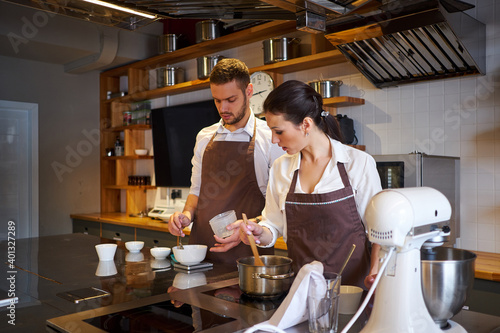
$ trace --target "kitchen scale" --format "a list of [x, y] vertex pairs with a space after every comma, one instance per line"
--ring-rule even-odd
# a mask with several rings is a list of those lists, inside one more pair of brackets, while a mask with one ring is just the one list
[[170, 189], [165, 187], [157, 187], [156, 195], [154, 207], [148, 214], [149, 217], [160, 219], [166, 222], [169, 220], [171, 215], [178, 211], [183, 211], [186, 200], [182, 200], [181, 198], [170, 198], [169, 193]]
[[202, 262], [198, 264], [190, 265], [184, 265], [180, 263], [176, 262], [172, 262], [175, 269], [178, 269], [184, 271], [182, 272], [187, 272], [196, 271], [196, 272], [209, 270], [213, 268], [213, 263], [207, 262]]

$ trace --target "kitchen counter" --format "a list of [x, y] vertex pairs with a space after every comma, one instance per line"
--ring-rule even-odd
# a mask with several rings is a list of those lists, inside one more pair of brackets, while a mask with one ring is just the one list
[[[72, 214], [70, 217], [74, 220], [92, 221], [93, 222], [105, 223], [134, 228], [158, 231], [169, 233], [168, 228], [168, 223], [161, 220], [155, 219], [148, 217], [130, 217], [123, 213], [91, 213], [89, 214]], [[275, 248], [281, 250], [287, 251], [286, 244], [281, 236], [275, 244]], [[190, 234], [190, 229], [185, 229], [184, 231], [186, 235]]]
[[[94, 213], [92, 214], [74, 214], [70, 216], [74, 219], [77, 219], [98, 222], [107, 223], [137, 228], [168, 232], [168, 224], [159, 220], [154, 220], [148, 217], [128, 217], [122, 213]], [[473, 251], [476, 253], [477, 257], [475, 264], [475, 278], [493, 281], [500, 282], [500, 254], [477, 251]], [[281, 250], [286, 251], [287, 249], [286, 244], [281, 236], [276, 243], [275, 248]], [[189, 235], [189, 230], [185, 230], [185, 234]]]
[[477, 257], [475, 264], [475, 278], [493, 281], [500, 282], [500, 254], [496, 253], [483, 252], [479, 251], [473, 251], [476, 253]]
[[[12, 285], [19, 302], [14, 310], [16, 326], [8, 324], [6, 317], [10, 310], [4, 307], [0, 309], [0, 332], [43, 332], [47, 319], [88, 310], [93, 310], [105, 306], [125, 304], [158, 295], [164, 295], [173, 284], [176, 277], [184, 277], [184, 272], [175, 270], [172, 266], [154, 269], [155, 262], [149, 252], [149, 248], [144, 248], [141, 252], [144, 259], [131, 257], [122, 242], [115, 242], [92, 235], [76, 234], [69, 234], [28, 239], [18, 239], [15, 243], [15, 251], [8, 250], [7, 242], [0, 243], [1, 263], [7, 263], [10, 256], [15, 259], [13, 268], [4, 264], [0, 276], [0, 289], [7, 291]], [[95, 248], [95, 244], [113, 242], [118, 244], [114, 262], [117, 270], [117, 275], [100, 277], [96, 275], [99, 262]], [[94, 287], [111, 292], [111, 296], [82, 302], [75, 304], [56, 295], [62, 293], [88, 287]], [[237, 267], [230, 265], [216, 265], [213, 269], [202, 272], [203, 280], [208, 284], [237, 277]], [[6, 279], [11, 276], [15, 277], [12, 281]]]

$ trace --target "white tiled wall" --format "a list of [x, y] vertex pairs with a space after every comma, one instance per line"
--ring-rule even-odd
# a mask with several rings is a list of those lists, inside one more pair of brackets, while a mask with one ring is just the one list
[[286, 79], [312, 80], [321, 77], [342, 80], [341, 95], [365, 98], [365, 105], [338, 109], [337, 113], [346, 114], [355, 120], [355, 127], [360, 144], [366, 145], [366, 150], [371, 154], [407, 153], [416, 150], [435, 155], [460, 156], [461, 160], [461, 248], [467, 249], [500, 253], [500, 89], [500, 6], [500, 1], [480, 0], [473, 2], [477, 7], [467, 13], [483, 22], [487, 25], [487, 72], [485, 76], [479, 76], [430, 81], [381, 89], [374, 88], [353, 66], [344, 64], [325, 67], [312, 71], [294, 73], [286, 76]]
[[[356, 132], [360, 144], [366, 145], [367, 152], [371, 154], [383, 154], [406, 153], [417, 150], [429, 154], [461, 157], [461, 231], [460, 248], [500, 253], [500, 90], [500, 1], [490, 0], [467, 1], [477, 6], [466, 13], [487, 24], [487, 75], [479, 76], [438, 80], [381, 89], [377, 89], [352, 66], [346, 63], [286, 75], [284, 80], [297, 79], [305, 82], [321, 78], [342, 80], [341, 95], [365, 98], [365, 105], [338, 109], [338, 113], [345, 114], [354, 119]], [[262, 65], [263, 61], [262, 43], [258, 42], [223, 52], [224, 56], [238, 58], [246, 62], [250, 68]], [[209, 90], [206, 91], [172, 96], [168, 103], [178, 104], [211, 98]], [[190, 71], [186, 80], [195, 79], [196, 71]]]

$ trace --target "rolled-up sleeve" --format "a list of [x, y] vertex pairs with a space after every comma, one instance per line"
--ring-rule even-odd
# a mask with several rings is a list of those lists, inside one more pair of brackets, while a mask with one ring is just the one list
[[267, 228], [272, 232], [273, 238], [270, 244], [264, 247], [270, 247], [274, 245], [278, 237], [283, 236], [286, 242], [286, 215], [284, 209], [286, 196], [290, 182], [289, 171], [289, 163], [290, 156], [283, 156], [276, 161], [271, 168], [267, 190], [266, 199], [266, 204], [262, 214], [263, 220], [259, 224]]

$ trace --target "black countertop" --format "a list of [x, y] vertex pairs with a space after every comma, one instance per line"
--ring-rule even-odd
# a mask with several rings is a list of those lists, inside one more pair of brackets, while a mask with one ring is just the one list
[[[136, 262], [126, 261], [128, 252], [122, 242], [117, 242], [95, 236], [82, 234], [69, 234], [28, 239], [15, 240], [15, 249], [8, 249], [12, 244], [0, 242], [1, 263], [5, 263], [0, 273], [0, 289], [7, 291], [13, 286], [19, 301], [14, 311], [5, 307], [0, 308], [0, 331], [32, 332], [45, 331], [46, 319], [83, 311], [95, 309], [105, 306], [132, 302], [152, 296], [166, 294], [169, 287], [171, 287], [177, 274], [183, 275], [182, 271], [174, 270], [172, 266], [158, 270], [153, 269], [154, 261], [149, 252], [149, 248], [142, 248], [143, 260]], [[105, 277], [95, 276], [99, 262], [95, 248], [96, 243], [118, 243], [114, 262], [117, 269], [117, 275]], [[82, 302], [75, 304], [56, 295], [58, 294], [87, 287], [96, 287], [110, 292], [111, 296]], [[206, 284], [238, 277], [236, 266], [216, 265], [213, 269], [202, 272]], [[14, 314], [15, 326], [8, 323], [7, 314]], [[9, 258], [16, 260], [9, 262]], [[9, 267], [11, 263], [16, 266]], [[12, 275], [14, 279], [8, 280]]]
[[[70, 331], [79, 331], [81, 319], [149, 304], [168, 301], [172, 298], [200, 308], [206, 308], [215, 313], [225, 313], [228, 317], [237, 318], [228, 324], [208, 330], [214, 332], [245, 331], [242, 329], [270, 318], [276, 306], [266, 308], [266, 302], [253, 302], [253, 304], [237, 304], [213, 296], [214, 290], [230, 288], [237, 292], [238, 273], [236, 265], [216, 265], [211, 269], [188, 276], [187, 272], [169, 267], [158, 270], [151, 267], [154, 262], [147, 247], [142, 250], [143, 260], [134, 262], [125, 260], [130, 259], [123, 243], [119, 242], [115, 260], [117, 274], [106, 277], [95, 276], [99, 262], [94, 246], [100, 243], [113, 241], [83, 234], [61, 235], [17, 240], [13, 252], [7, 242], [0, 243], [2, 262], [6, 263], [0, 274], [0, 289], [8, 291], [13, 285], [9, 282], [14, 281], [16, 295], [20, 299], [14, 310], [5, 307], [0, 309], [0, 332], [45, 332], [48, 319]], [[463, 310], [453, 319], [471, 333], [490, 333], [500, 325], [500, 317]], [[57, 296], [57, 294], [87, 287], [96, 287], [110, 292], [112, 296], [80, 302], [76, 304]], [[309, 331], [306, 322], [286, 330], [294, 333]], [[349, 316], [340, 315], [340, 328], [350, 320]], [[187, 283], [205, 284], [184, 290], [172, 286], [185, 288]], [[359, 332], [362, 323], [358, 323], [350, 332]], [[10, 324], [11, 319], [15, 319], [15, 326]], [[176, 284], [182, 277], [183, 284]], [[8, 280], [13, 275], [15, 279]]]

